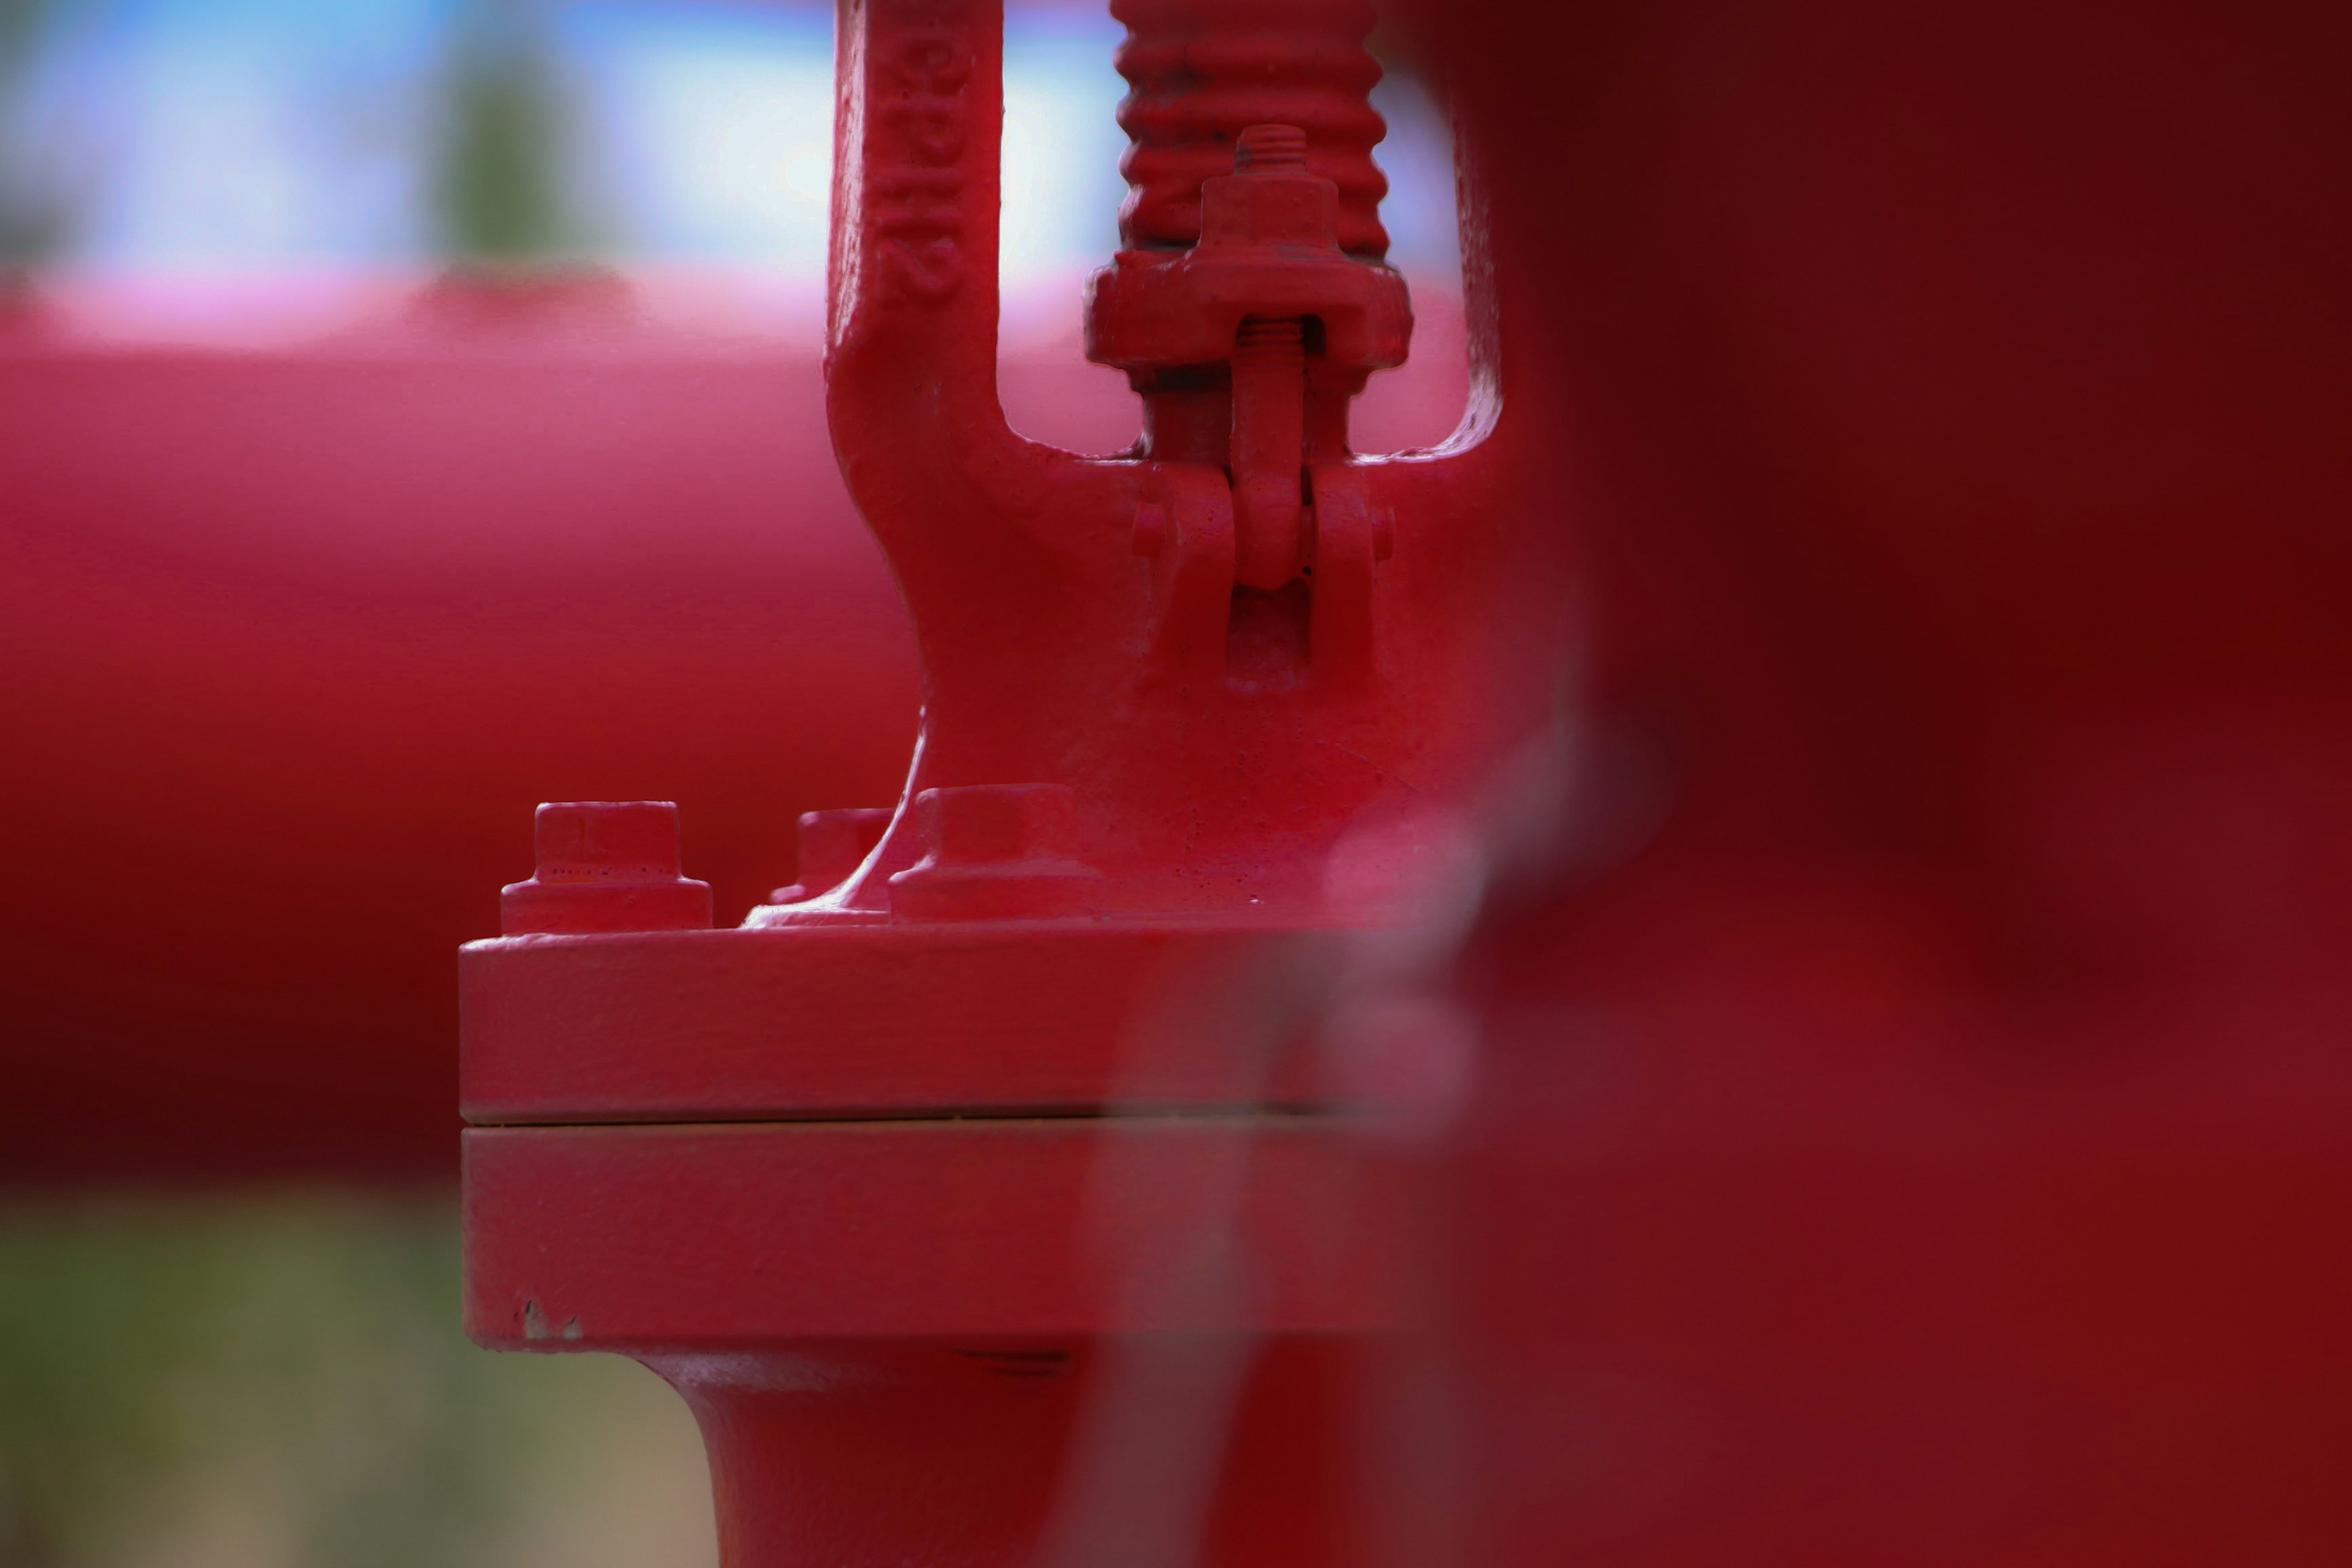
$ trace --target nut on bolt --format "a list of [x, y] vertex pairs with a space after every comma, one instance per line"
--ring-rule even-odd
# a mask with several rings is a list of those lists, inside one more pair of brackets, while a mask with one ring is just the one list
[[1076, 857], [1076, 805], [1074, 792], [1062, 784], [948, 786], [925, 790], [916, 797], [917, 823], [928, 852], [916, 865], [890, 878], [892, 913], [906, 920], [960, 920], [1057, 917], [1092, 912], [1097, 905], [1100, 875]]
[[774, 890], [769, 901], [777, 905], [803, 902], [831, 891], [854, 874], [884, 836], [895, 814], [892, 808], [850, 808], [814, 811], [803, 814], [798, 820], [799, 871], [795, 884]]
[[641, 931], [709, 928], [713, 923], [713, 899], [709, 884], [681, 877], [677, 809], [673, 802], [578, 802], [541, 804], [536, 813], [537, 870], [533, 878], [502, 889], [502, 931], [509, 935]]
[[1201, 185], [1202, 228], [1198, 243], [1181, 253], [1129, 250], [1089, 279], [1086, 332], [1087, 358], [1136, 374], [1229, 363], [1244, 321], [1313, 318], [1320, 324], [1318, 357], [1345, 371], [1368, 371], [1403, 363], [1409, 349], [1413, 318], [1402, 277], [1383, 261], [1349, 255], [1339, 247], [1339, 198], [1335, 183], [1307, 171], [1302, 133], [1293, 125], [1249, 126], [1237, 151], [1235, 172], [1209, 179]]

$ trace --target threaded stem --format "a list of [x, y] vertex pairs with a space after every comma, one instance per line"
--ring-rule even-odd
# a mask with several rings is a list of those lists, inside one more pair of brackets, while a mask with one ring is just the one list
[[1306, 132], [1298, 127], [1276, 124], [1259, 124], [1244, 129], [1235, 143], [1235, 172], [1288, 169], [1305, 170], [1307, 161], [1307, 142]]
[[1339, 247], [1349, 254], [1372, 260], [1384, 257], [1389, 240], [1377, 214], [1387, 185], [1370, 153], [1386, 129], [1367, 98], [1381, 71], [1363, 45], [1374, 19], [1368, 0], [1112, 0], [1111, 14], [1129, 29], [1117, 63], [1131, 88], [1118, 115], [1131, 142], [1120, 165], [1131, 189], [1120, 215], [1122, 245], [1127, 249], [1186, 249], [1201, 237], [1201, 183], [1235, 171], [1244, 132], [1257, 127], [1287, 127], [1303, 140], [1303, 166], [1339, 187]]
[[1233, 362], [1236, 374], [1244, 374], [1244, 367], [1263, 363], [1281, 364], [1296, 359], [1303, 370], [1303, 326], [1298, 317], [1245, 317], [1238, 331]]

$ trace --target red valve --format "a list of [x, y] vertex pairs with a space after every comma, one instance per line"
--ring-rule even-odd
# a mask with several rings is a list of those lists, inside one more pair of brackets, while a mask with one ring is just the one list
[[[1558, 547], [1507, 428], [1489, 329], [1464, 433], [1440, 451], [1365, 460], [1347, 449], [1347, 405], [1373, 370], [1402, 362], [1412, 324], [1402, 279], [1382, 261], [1363, 6], [1125, 4], [1132, 156], [1125, 248], [1092, 286], [1089, 352], [1129, 371], [1148, 409], [1139, 450], [1088, 458], [1016, 437], [995, 400], [996, 210], [1002, 17], [991, 0], [844, 0], [828, 384], [830, 421], [845, 477], [906, 593], [928, 677], [921, 733], [899, 809], [806, 818], [803, 879], [738, 929], [480, 942], [465, 958], [470, 1331], [507, 1348], [624, 1350], [663, 1370], [698, 1408], [712, 1451], [728, 1562], [1031, 1560], [1046, 1550], [1122, 1554], [1088, 1432], [1122, 1401], [1158, 1401], [1146, 1368], [1173, 1342], [1209, 1345], [1233, 1408], [1201, 1429], [1207, 1452], [1291, 1451], [1215, 1481], [1204, 1562], [1299, 1565], [1345, 1561], [1354, 1492], [1342, 1408], [1364, 1395], [1363, 1364], [1405, 1310], [1397, 1264], [1412, 1196], [1391, 1147], [1368, 1138], [1297, 1016], [1350, 930], [1395, 922], [1410, 870], [1464, 842], [1455, 820], [1503, 760], [1546, 734], [1559, 641]], [[1263, 976], [1278, 966], [1299, 997], [1268, 1012]]]
[[[1366, 135], [1318, 154], [1318, 124], [1378, 125], [1361, 97], [1378, 73], [1360, 45], [1370, 18], [1358, 5], [1250, 7], [1230, 38], [1209, 14], [1185, 55], [1203, 66], [1194, 102], [1158, 75], [1170, 7], [1138, 5], [1122, 66], [1137, 82], [1129, 123], [1182, 124], [1192, 167], [1212, 141], [1223, 168], [1198, 184], [1196, 243], [1172, 243], [1166, 154], [1151, 135], [1138, 137], [1128, 249], [1094, 283], [1089, 352], [1129, 369], [1145, 395], [1147, 437], [1136, 454], [1089, 459], [1021, 439], [1005, 427], [993, 384], [998, 24], [986, 5], [893, 4], [846, 9], [829, 384], [832, 422], [849, 485], [898, 572], [924, 653], [929, 697], [908, 798], [936, 786], [1058, 784], [1072, 791], [1071, 857], [1100, 872], [1103, 912], [1135, 917], [1218, 910], [1318, 921], [1324, 858], [1353, 825], [1454, 800], [1549, 716], [1540, 648], [1558, 644], [1556, 534], [1497, 489], [1511, 463], [1491, 365], [1464, 436], [1438, 453], [1366, 462], [1345, 449], [1346, 403], [1372, 368], [1402, 360], [1411, 322], [1401, 279], [1381, 262]], [[827, 899], [761, 912], [755, 923], [869, 917], [887, 909], [889, 881], [927, 853], [917, 822], [903, 811], [872, 862]], [[1338, 76], [1350, 113], [1267, 117], [1328, 103]]]

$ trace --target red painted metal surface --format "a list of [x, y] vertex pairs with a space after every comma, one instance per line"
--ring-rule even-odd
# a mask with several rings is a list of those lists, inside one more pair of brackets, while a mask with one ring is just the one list
[[[554, 1340], [648, 1356], [702, 1350], [755, 1360], [821, 1352], [821, 1341], [890, 1339], [967, 1345], [1017, 1340], [1068, 1349], [1110, 1334], [1355, 1335], [1395, 1326], [1402, 1296], [1399, 1252], [1382, 1242], [1402, 1194], [1391, 1161], [1371, 1140], [1339, 1138], [1318, 1117], [1234, 1113], [1171, 1117], [765, 1121], [750, 1125], [477, 1129], [467, 1135], [473, 1304], [479, 1330], [506, 1343]], [[1202, 1246], [1229, 1252], [1223, 1275], [1194, 1273]], [[528, 1289], [519, 1299], [491, 1296], [509, 1282]]]
[[471, 948], [463, 963], [464, 1112], [470, 1121], [496, 1123], [688, 1120], [926, 1113], [958, 1108], [1003, 1113], [1093, 1110], [1115, 1104], [1172, 1109], [1257, 1100], [1293, 1107], [1313, 1102], [1321, 1073], [1313, 1039], [1192, 1041], [1155, 1017], [1155, 998], [1224, 995], [1275, 976], [1330, 967], [1339, 959], [1330, 936], [1202, 926], [1093, 925], [1041, 935], [1029, 922], [955, 922], [908, 929], [853, 925], [804, 928], [787, 944], [753, 930], [645, 939]]
[[[106, 298], [0, 324], [0, 721], [17, 764], [0, 769], [0, 811], [24, 829], [0, 909], [0, 1182], [168, 1181], [272, 1176], [444, 1181], [455, 1173], [453, 944], [497, 927], [497, 887], [521, 872], [529, 807], [547, 794], [682, 799], [690, 856], [729, 924], [793, 874], [795, 812], [895, 800], [914, 730], [918, 677], [903, 605], [842, 486], [823, 425], [820, 346], [761, 320], [748, 342], [668, 323], [619, 282], [557, 279], [458, 279], [386, 296], [377, 322], [289, 347], [131, 348], [76, 336], [72, 322], [112, 320]], [[1003, 365], [1003, 396], [1018, 420], [1107, 450], [1131, 440], [1138, 416], [1111, 374], [1079, 360], [1074, 300], [1067, 344], [1025, 343]], [[1375, 446], [1439, 430], [1462, 396], [1459, 347], [1377, 381], [1364, 420]], [[827, 888], [863, 853], [802, 841]], [[1433, 324], [1458, 346], [1458, 310]]]
[[[827, 411], [845, 476], [905, 594], [925, 666], [924, 715], [900, 808], [836, 886], [800, 885], [732, 931], [709, 931], [648, 803], [543, 806], [540, 873], [509, 890], [507, 935], [465, 952], [469, 1331], [502, 1349], [624, 1351], [670, 1376], [703, 1419], [727, 1562], [1114, 1560], [1189, 1541], [1218, 1563], [1352, 1562], [1370, 1515], [1351, 1436], [1408, 1310], [1409, 1170], [1376, 1121], [1347, 1110], [1346, 1074], [1311, 1018], [1340, 973], [1373, 960], [1460, 846], [1458, 814], [1502, 761], [1544, 735], [1560, 638], [1559, 549], [1519, 505], [1536, 472], [1503, 416], [1490, 340], [1477, 346], [1471, 416], [1442, 449], [1369, 460], [1349, 450], [1348, 405], [1370, 372], [1404, 359], [1410, 321], [1402, 280], [1381, 259], [1366, 137], [1325, 177], [1283, 110], [1326, 93], [1328, 63], [1366, 119], [1368, 8], [1315, 5], [1190, 40], [1186, 136], [1213, 138], [1228, 167], [1202, 183], [1197, 234], [1165, 217], [1153, 134], [1139, 134], [1126, 248], [1093, 288], [1088, 343], [1142, 395], [1144, 436], [1123, 455], [1087, 458], [1014, 435], [998, 402], [995, 238], [1002, 14], [986, 2], [845, 4]], [[1156, 15], [1121, 60], [1146, 97], [1157, 89]], [[1192, 1476], [1171, 1514], [1168, 1466]]]
[[[1200, 145], [1283, 121], [1219, 73], [1337, 60], [1332, 6], [1294, 35], [1212, 1], [1129, 5], [1138, 195], [1096, 340], [1146, 395], [1147, 441], [1127, 458], [1083, 461], [1014, 439], [998, 420], [993, 364], [994, 30], [985, 5], [877, 0], [847, 7], [830, 411], [849, 482], [902, 578], [924, 654], [928, 710], [907, 801], [864, 864], [730, 931], [505, 938], [468, 952], [468, 1063], [481, 1062], [469, 1326], [510, 1348], [628, 1350], [665, 1371], [704, 1420], [732, 1563], [2336, 1563], [2350, 1551], [2352, 1303], [2352, 142], [2334, 75], [2352, 24], [2323, 7], [2044, 4], [1403, 7], [1425, 58], [1450, 70], [1479, 175], [1466, 206], [1477, 395], [1462, 440], [1434, 458], [1363, 464], [1337, 452], [1296, 297], [1271, 300], [1216, 365], [1124, 351], [1127, 271], [1174, 313], [1226, 167]], [[1297, 384], [1301, 525], [1261, 459]], [[1298, 256], [1324, 268], [1328, 205], [1286, 158]], [[1346, 226], [1375, 198], [1335, 177], [1339, 255], [1377, 254]], [[1329, 74], [1290, 100], [1328, 110]]]
[[1476, 1097], [1449, 1142], [1444, 1332], [1461, 1451], [1444, 1563], [1491, 1564], [2326, 1564], [2349, 1554], [2352, 1164], [2352, 129], [2331, 66], [2352, 44], [2342, 8], [2298, 4], [1601, 5], [1423, 7], [1422, 41], [1456, 71], [1503, 252], [1541, 258], [1547, 286], [1513, 314], [1509, 342], [1557, 366], [1574, 390], [1574, 523], [1587, 567], [1578, 775], [1548, 813], [1565, 854], [1517, 869], [1461, 967], [1484, 1036]]
[[404, 325], [279, 350], [111, 349], [57, 335], [0, 345], [0, 722], [8, 738], [0, 807], [22, 830], [0, 928], [0, 1045], [11, 1087], [0, 1102], [0, 1180], [41, 1182], [284, 1175], [446, 1181], [455, 1173], [453, 944], [497, 925], [497, 886], [516, 877], [530, 805], [549, 793], [682, 796], [691, 813], [688, 846], [732, 919], [790, 872], [794, 810], [891, 798], [913, 729], [917, 673], [896, 592], [840, 487], [823, 437], [816, 355], [784, 343], [740, 350], [623, 317], [546, 325], [529, 309], [455, 316], [448, 290]]

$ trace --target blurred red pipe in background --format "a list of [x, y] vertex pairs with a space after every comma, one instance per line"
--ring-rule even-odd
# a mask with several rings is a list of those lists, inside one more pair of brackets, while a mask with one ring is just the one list
[[[802, 810], [896, 802], [914, 731], [918, 668], [895, 583], [842, 489], [825, 429], [816, 336], [733, 341], [649, 321], [617, 279], [446, 279], [372, 326], [280, 350], [110, 349], [60, 336], [22, 313], [0, 342], [0, 728], [10, 760], [0, 777], [14, 895], [0, 909], [0, 1182], [277, 1176], [446, 1179], [456, 1172], [455, 946], [498, 931], [497, 887], [529, 873], [530, 807], [544, 798], [677, 799], [692, 865], [715, 886], [722, 924], [792, 879], [793, 822]], [[1137, 408], [1121, 378], [1079, 358], [1075, 287], [1068, 340], [1008, 354], [1003, 391], [1014, 418], [1045, 437], [1108, 451], [1133, 438]], [[1372, 450], [1442, 437], [1465, 396], [1458, 312], [1433, 302], [1414, 367], [1377, 383], [1356, 427]]]

